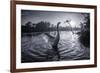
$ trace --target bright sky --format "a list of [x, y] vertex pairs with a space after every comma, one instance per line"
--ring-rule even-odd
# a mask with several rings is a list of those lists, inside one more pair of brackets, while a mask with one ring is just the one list
[[61, 22], [61, 25], [59, 25], [64, 27], [65, 26], [70, 26], [66, 23], [67, 24], [64, 23], [65, 21], [70, 19], [72, 21], [70, 23], [72, 27], [76, 27], [74, 26], [78, 27], [80, 23], [80, 22], [84, 22], [84, 17], [81, 13], [69, 12], [63, 12], [49, 11], [43, 11], [29, 10], [23, 10], [21, 11], [22, 21], [22, 25], [26, 25], [24, 24], [27, 23], [29, 21], [31, 21], [33, 23], [37, 23], [41, 21], [46, 21], [51, 23], [52, 24], [57, 25], [58, 22]]

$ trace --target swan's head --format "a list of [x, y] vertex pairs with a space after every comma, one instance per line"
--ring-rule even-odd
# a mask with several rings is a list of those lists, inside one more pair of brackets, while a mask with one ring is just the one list
[[56, 23], [58, 24], [62, 23], [60, 22]]
[[61, 25], [61, 22], [58, 22], [57, 25], [58, 27], [60, 23]]
[[63, 23], [65, 23], [71, 22], [71, 19], [67, 20]]

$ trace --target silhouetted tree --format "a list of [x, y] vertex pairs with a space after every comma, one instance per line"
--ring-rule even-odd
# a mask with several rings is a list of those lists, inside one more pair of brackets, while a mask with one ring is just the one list
[[30, 22], [28, 22], [25, 24], [27, 32], [32, 32], [31, 27], [32, 26], [32, 22], [28, 21]]
[[36, 24], [36, 29], [39, 33], [40, 32], [48, 31], [49, 25], [50, 27], [50, 22], [46, 22], [42, 21]]
[[[81, 31], [80, 42], [86, 47], [90, 47], [90, 15], [88, 14], [83, 14], [84, 18], [84, 23], [81, 23], [82, 30]], [[84, 26], [84, 24], [85, 24], [85, 25]]]

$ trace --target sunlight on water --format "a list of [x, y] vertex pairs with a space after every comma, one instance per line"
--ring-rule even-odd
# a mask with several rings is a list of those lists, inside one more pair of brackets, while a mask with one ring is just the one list
[[[38, 61], [45, 61], [52, 60], [56, 60], [55, 55], [53, 55], [52, 48], [52, 44], [50, 43], [54, 42], [52, 40], [54, 39], [52, 39], [43, 33], [44, 34], [42, 34], [35, 36], [30, 36], [32, 37], [26, 36], [22, 37], [22, 42], [20, 43], [22, 43], [21, 47], [22, 49], [22, 53], [23, 57], [29, 55], [29, 58], [28, 57], [24, 57], [29, 59], [31, 56], [32, 59], [28, 61], [35, 61], [33, 62]], [[84, 47], [84, 45], [83, 47], [79, 41], [79, 36], [78, 34], [74, 34], [70, 31], [61, 31], [60, 34], [60, 40], [58, 45], [59, 49], [60, 57], [61, 55], [61, 60], [68, 60], [83, 59], [88, 59], [89, 57], [89, 49]], [[55, 31], [54, 34], [52, 31], [52, 35], [55, 35]], [[47, 59], [47, 54], [49, 58], [50, 57], [51, 58]], [[23, 58], [22, 60], [24, 60]]]

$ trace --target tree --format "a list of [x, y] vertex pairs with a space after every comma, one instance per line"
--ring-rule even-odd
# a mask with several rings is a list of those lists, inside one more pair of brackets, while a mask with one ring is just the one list
[[32, 32], [31, 26], [32, 28], [32, 22], [28, 21], [30, 22], [28, 22], [25, 24], [27, 32]]
[[[80, 38], [79, 38], [81, 43], [86, 47], [90, 47], [90, 15], [88, 14], [83, 14], [84, 18], [84, 23], [81, 23], [82, 31], [81, 29], [81, 34]], [[85, 25], [84, 26], [84, 24], [85, 24]], [[83, 27], [84, 27], [84, 28], [83, 29]]]
[[44, 32], [49, 31], [48, 28], [49, 30], [50, 22], [46, 22], [42, 21], [36, 24], [36, 30], [39, 32]]

